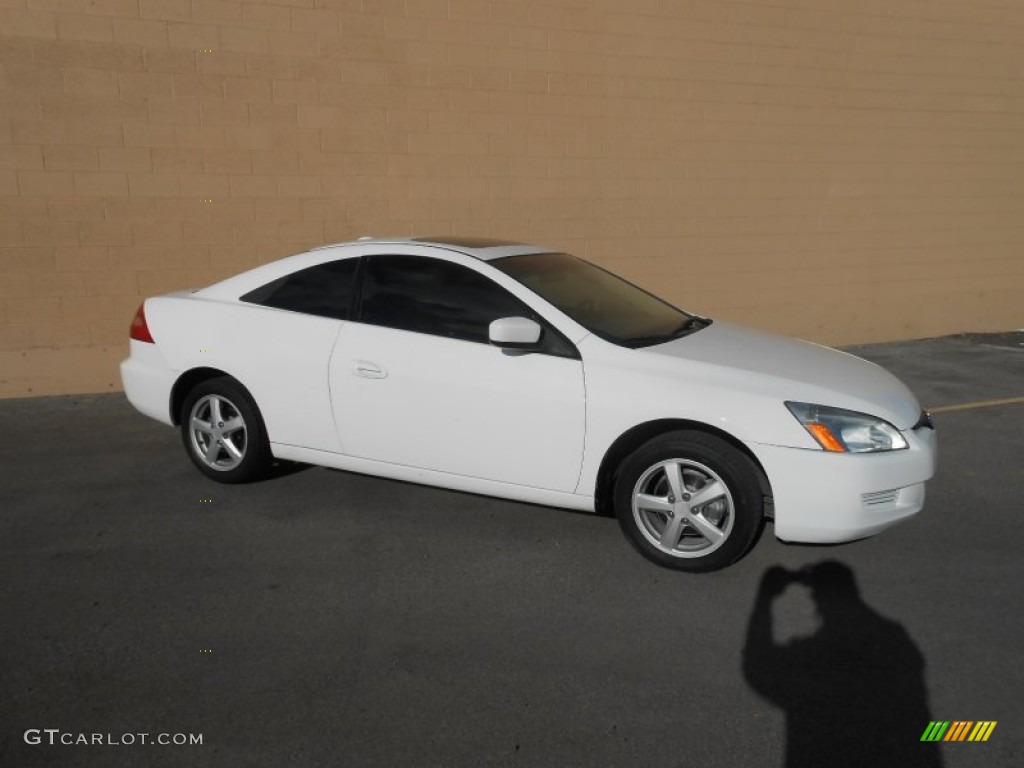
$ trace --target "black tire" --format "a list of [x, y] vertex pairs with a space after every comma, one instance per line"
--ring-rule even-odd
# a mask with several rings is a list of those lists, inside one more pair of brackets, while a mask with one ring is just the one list
[[[614, 485], [613, 503], [620, 526], [631, 544], [648, 559], [662, 566], [682, 571], [705, 572], [723, 568], [735, 562], [750, 549], [762, 527], [764, 501], [754, 466], [745, 454], [721, 438], [700, 431], [674, 431], [654, 438], [637, 449], [621, 463]], [[635, 493], [643, 494], [643, 500], [634, 505]], [[677, 499], [673, 487], [681, 488]]]
[[[185, 397], [180, 415], [181, 435], [186, 452], [193, 463], [204, 475], [218, 482], [232, 484], [251, 482], [265, 476], [273, 461], [263, 420], [255, 403], [245, 388], [234, 379], [223, 376], [206, 380], [196, 385]], [[221, 419], [212, 418], [218, 411]], [[193, 415], [199, 420], [193, 424]]]

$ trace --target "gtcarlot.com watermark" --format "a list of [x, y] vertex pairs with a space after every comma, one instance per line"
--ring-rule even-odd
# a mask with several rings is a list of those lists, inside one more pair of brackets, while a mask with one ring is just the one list
[[194, 746], [203, 744], [203, 734], [169, 733], [128, 732], [119, 734], [111, 733], [91, 733], [67, 731], [52, 728], [26, 729], [22, 737], [27, 745], [37, 745], [126, 746], [143, 745]]

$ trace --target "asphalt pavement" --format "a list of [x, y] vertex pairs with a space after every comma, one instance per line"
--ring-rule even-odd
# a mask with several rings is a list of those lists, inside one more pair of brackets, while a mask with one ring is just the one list
[[[941, 465], [921, 515], [872, 539], [828, 548], [780, 544], [768, 526], [752, 553], [727, 570], [699, 576], [654, 567], [629, 547], [613, 519], [422, 487], [319, 468], [303, 468], [254, 485], [225, 487], [205, 479], [188, 462], [176, 432], [136, 413], [119, 394], [0, 401], [0, 766], [35, 766], [472, 766], [667, 766], [1014, 766], [1024, 764], [1024, 675], [1021, 670], [1024, 519], [1024, 402], [1004, 402], [1024, 395], [1024, 334], [956, 337], [861, 347], [851, 351], [889, 367], [936, 413]], [[996, 721], [986, 742], [921, 742], [931, 721]], [[158, 744], [182, 736], [202, 744]]]

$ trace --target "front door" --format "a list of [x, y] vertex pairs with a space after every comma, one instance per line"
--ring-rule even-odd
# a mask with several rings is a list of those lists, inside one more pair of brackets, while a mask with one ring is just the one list
[[507, 351], [487, 343], [487, 325], [497, 317], [537, 315], [498, 284], [470, 267], [440, 258], [414, 256], [374, 256], [366, 258], [359, 321], [346, 323], [339, 334], [330, 363], [331, 399], [342, 452], [357, 457], [465, 476], [567, 492], [576, 488], [583, 450], [585, 409], [582, 364], [573, 346], [546, 323], [540, 352]]

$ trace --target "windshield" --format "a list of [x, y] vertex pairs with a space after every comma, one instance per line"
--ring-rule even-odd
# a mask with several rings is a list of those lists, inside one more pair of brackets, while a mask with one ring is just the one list
[[568, 254], [545, 253], [504, 257], [490, 262], [493, 266], [529, 288], [594, 334], [606, 340], [623, 346], [636, 347], [662, 343], [705, 327], [710, 321], [685, 313], [608, 271]]

